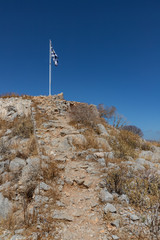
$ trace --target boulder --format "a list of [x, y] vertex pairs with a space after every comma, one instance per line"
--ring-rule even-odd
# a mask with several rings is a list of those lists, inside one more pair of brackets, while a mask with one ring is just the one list
[[13, 236], [9, 239], [12, 240], [22, 240], [26, 239], [24, 236], [16, 234], [16, 235]]
[[25, 160], [20, 158], [16, 158], [14, 159], [10, 162], [9, 169], [11, 172], [15, 172], [18, 171], [23, 168], [26, 164]]
[[103, 124], [97, 124], [98, 132], [103, 136], [104, 136], [108, 137], [109, 135], [106, 129]]
[[106, 190], [107, 189], [102, 189], [100, 192], [99, 199], [100, 197], [101, 202], [105, 203], [110, 202], [114, 201], [113, 200], [113, 195]]
[[74, 220], [73, 217], [68, 214], [64, 212], [59, 210], [55, 210], [53, 215], [52, 218], [56, 220], [60, 220], [69, 221], [70, 222]]
[[2, 194], [1, 192], [0, 194], [0, 218], [2, 219], [6, 219], [8, 217], [12, 210], [12, 206], [13, 206], [11, 202], [10, 202], [8, 198], [5, 198]]
[[104, 156], [107, 158], [112, 159], [114, 159], [114, 153], [112, 152], [105, 152]]
[[105, 167], [106, 165], [105, 159], [103, 158], [99, 158], [98, 161], [99, 162], [101, 166]]
[[111, 148], [107, 140], [103, 138], [98, 137], [97, 140], [98, 146], [99, 148], [108, 149], [106, 150], [111, 151]]
[[111, 225], [117, 227], [115, 228], [119, 228], [120, 224], [120, 219], [117, 219], [111, 222]]
[[143, 150], [139, 155], [140, 158], [149, 159], [151, 159], [153, 155], [153, 152], [151, 151], [145, 151]]
[[80, 145], [85, 146], [83, 145], [87, 144], [87, 141], [85, 137], [83, 136], [85, 135], [79, 134], [74, 134], [76, 135], [72, 135], [68, 136], [68, 141], [72, 146], [72, 144], [75, 145]]
[[142, 158], [138, 158], [137, 160], [136, 158], [136, 163], [140, 164], [144, 166], [145, 165], [149, 165], [150, 167], [154, 167], [154, 164], [153, 163]]
[[129, 199], [127, 195], [126, 194], [122, 194], [118, 199], [119, 199], [119, 201], [123, 203], [123, 202], [127, 202], [125, 203], [129, 204]]
[[139, 218], [138, 216], [134, 214], [130, 214], [130, 217], [132, 221], [136, 221], [140, 219]]
[[105, 154], [104, 152], [95, 152], [94, 155], [95, 157], [100, 158], [104, 158]]
[[116, 213], [116, 208], [114, 207], [115, 206], [109, 203], [107, 203], [107, 204], [104, 208], [104, 213], [109, 213], [107, 212]]

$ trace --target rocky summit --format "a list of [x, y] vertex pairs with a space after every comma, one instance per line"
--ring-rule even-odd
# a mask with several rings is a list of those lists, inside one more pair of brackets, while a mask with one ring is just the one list
[[18, 239], [35, 240], [43, 239], [48, 240], [52, 239], [59, 240], [107, 240], [118, 239], [122, 240], [135, 239], [160, 239], [160, 203], [159, 199], [160, 191], [160, 144], [146, 141], [134, 133], [110, 125], [100, 116], [96, 106], [64, 100], [62, 93], [54, 96], [44, 96], [32, 97], [28, 96], [0, 98], [0, 240], [14, 240]]

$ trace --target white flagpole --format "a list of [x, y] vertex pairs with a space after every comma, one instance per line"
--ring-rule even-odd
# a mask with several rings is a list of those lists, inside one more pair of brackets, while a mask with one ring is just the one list
[[49, 40], [49, 96], [51, 96], [51, 40]]

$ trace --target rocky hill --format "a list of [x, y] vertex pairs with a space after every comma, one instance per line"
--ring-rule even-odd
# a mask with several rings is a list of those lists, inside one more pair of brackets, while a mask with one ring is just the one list
[[160, 239], [159, 199], [160, 187], [160, 145], [147, 142], [131, 132], [114, 128], [106, 123], [100, 116], [95, 106], [63, 100], [63, 94], [58, 95], [46, 97], [42, 96], [34, 97], [29, 96], [0, 98], [0, 239], [7, 240], [25, 239], [30, 240], [48, 239], [67, 240], [91, 240]]

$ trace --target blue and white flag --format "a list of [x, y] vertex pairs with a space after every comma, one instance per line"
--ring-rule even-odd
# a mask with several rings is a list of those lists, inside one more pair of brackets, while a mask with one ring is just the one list
[[51, 56], [56, 67], [57, 65], [58, 67], [58, 57], [53, 48], [52, 47], [51, 45]]

